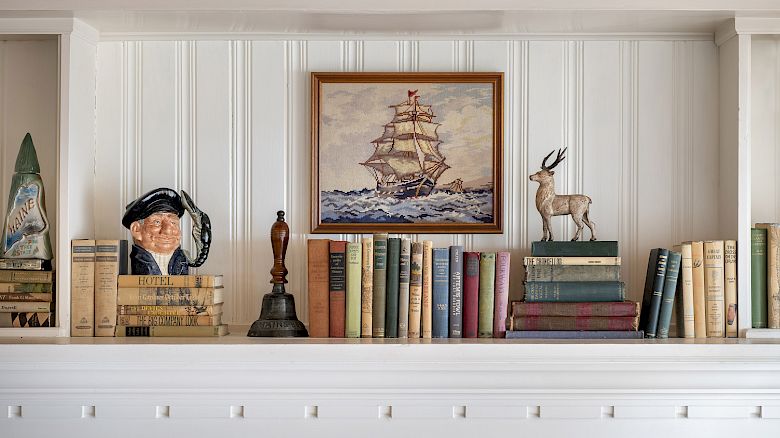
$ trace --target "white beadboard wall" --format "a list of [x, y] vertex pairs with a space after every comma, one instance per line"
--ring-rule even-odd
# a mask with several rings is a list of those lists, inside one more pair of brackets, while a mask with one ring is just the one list
[[778, 222], [780, 218], [780, 179], [777, 170], [780, 165], [780, 38], [773, 36], [753, 37], [751, 62], [752, 84], [752, 108], [751, 117], [752, 121], [751, 152], [752, 179], [751, 183], [752, 219], [753, 223], [770, 222]]
[[[318, 71], [505, 71], [504, 233], [500, 235], [417, 235], [412, 238], [432, 240], [439, 246], [459, 244], [470, 250], [511, 250], [513, 259], [511, 282], [512, 299], [521, 298], [522, 256], [529, 254], [530, 242], [541, 237], [541, 221], [534, 205], [535, 184], [527, 180], [551, 149], [568, 145], [568, 157], [557, 172], [558, 193], [584, 192], [593, 198], [592, 214], [600, 240], [620, 240], [629, 299], [641, 299], [649, 248], [672, 245], [682, 240], [718, 238], [718, 58], [715, 44], [693, 35], [690, 39], [636, 38], [630, 40], [594, 39], [579, 41], [529, 40], [371, 40], [137, 41], [115, 41], [98, 43], [97, 100], [97, 167], [95, 179], [96, 234], [100, 238], [129, 237], [119, 223], [125, 204], [146, 191], [162, 185], [187, 190], [211, 217], [215, 238], [208, 261], [200, 273], [224, 273], [229, 291], [225, 317], [232, 324], [249, 323], [258, 317], [261, 296], [270, 291], [271, 248], [267, 235], [279, 209], [285, 210], [292, 233], [287, 258], [289, 277], [288, 291], [295, 295], [299, 318], [306, 323], [306, 243], [310, 229], [309, 72]], [[553, 227], [557, 239], [570, 239], [574, 227], [569, 219], [556, 218]], [[314, 236], [355, 239], [353, 235]]]

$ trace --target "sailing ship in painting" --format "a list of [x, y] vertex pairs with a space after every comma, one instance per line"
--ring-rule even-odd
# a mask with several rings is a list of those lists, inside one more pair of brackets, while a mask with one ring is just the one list
[[383, 134], [371, 142], [375, 148], [373, 153], [362, 165], [369, 169], [376, 180], [376, 193], [380, 196], [390, 196], [401, 199], [413, 198], [430, 195], [443, 172], [450, 168], [445, 162], [446, 158], [439, 149], [441, 142], [436, 131], [441, 124], [433, 122], [435, 116], [430, 105], [424, 105], [419, 102], [418, 90], [409, 90], [406, 102], [389, 106], [395, 110], [394, 118], [385, 125]]

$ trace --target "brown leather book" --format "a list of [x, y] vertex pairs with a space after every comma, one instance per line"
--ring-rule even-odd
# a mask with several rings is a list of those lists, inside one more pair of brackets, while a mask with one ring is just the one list
[[310, 337], [329, 337], [329, 331], [329, 239], [308, 239], [308, 300], [309, 322], [309, 333]]
[[330, 241], [329, 268], [329, 333], [330, 337], [341, 338], [345, 337], [346, 301], [346, 241]]

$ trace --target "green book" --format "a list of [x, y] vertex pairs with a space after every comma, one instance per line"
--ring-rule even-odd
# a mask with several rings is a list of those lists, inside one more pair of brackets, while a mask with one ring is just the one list
[[385, 337], [390, 338], [398, 338], [398, 332], [399, 279], [400, 269], [400, 238], [389, 238], [387, 248], [387, 269], [386, 292], [385, 327]]
[[381, 338], [385, 337], [385, 320], [386, 286], [387, 252], [388, 235], [385, 232], [373, 235], [374, 245], [373, 293], [372, 302], [372, 335], [376, 338]]
[[483, 338], [493, 338], [494, 298], [495, 270], [496, 252], [484, 252], [480, 254], [478, 317], [478, 337]]
[[619, 257], [618, 241], [537, 241], [532, 243], [532, 257]]
[[361, 330], [360, 318], [361, 310], [361, 286], [362, 264], [362, 250], [360, 242], [347, 242], [346, 257], [346, 315], [345, 336], [348, 338], [359, 338]]
[[410, 281], [411, 259], [411, 240], [407, 238], [401, 239], [399, 265], [399, 287], [398, 320], [398, 338], [408, 338], [409, 320]]
[[525, 286], [525, 302], [597, 302], [624, 301], [625, 297], [624, 283], [620, 282], [527, 282]]
[[767, 230], [762, 228], [751, 228], [751, 298], [752, 328], [768, 328], [767, 302]]

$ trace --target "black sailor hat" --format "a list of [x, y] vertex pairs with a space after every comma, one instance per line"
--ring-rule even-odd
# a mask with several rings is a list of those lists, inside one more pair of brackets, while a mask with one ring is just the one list
[[174, 213], [181, 217], [185, 211], [179, 194], [174, 190], [167, 188], [159, 188], [148, 192], [131, 203], [127, 205], [125, 213], [122, 219], [123, 226], [129, 229], [132, 223], [138, 220], [143, 219], [155, 213], [163, 212]]

